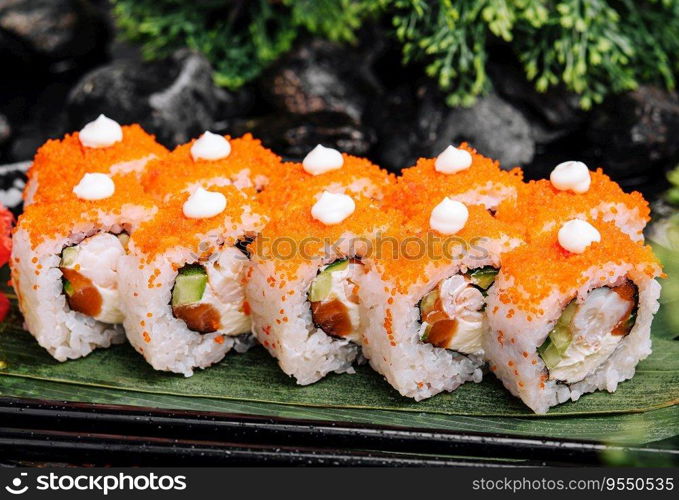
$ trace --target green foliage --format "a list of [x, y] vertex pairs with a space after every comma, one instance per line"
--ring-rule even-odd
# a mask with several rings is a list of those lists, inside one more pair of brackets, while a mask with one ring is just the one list
[[490, 45], [508, 44], [523, 65], [527, 76], [541, 92], [558, 85], [581, 95], [581, 105], [587, 109], [609, 94], [633, 89], [641, 83], [652, 82], [674, 89], [679, 69], [679, 0], [199, 0], [193, 3], [182, 0], [113, 0], [119, 25], [129, 39], [141, 42], [146, 57], [162, 57], [181, 45], [204, 52], [214, 66], [216, 83], [235, 88], [257, 77], [265, 67], [289, 49], [300, 33], [306, 32], [340, 42], [355, 43], [357, 30], [369, 19], [383, 20], [393, 27], [392, 34], [402, 47], [404, 64], [420, 63], [447, 94], [449, 105], [470, 105], [491, 86], [486, 70]]

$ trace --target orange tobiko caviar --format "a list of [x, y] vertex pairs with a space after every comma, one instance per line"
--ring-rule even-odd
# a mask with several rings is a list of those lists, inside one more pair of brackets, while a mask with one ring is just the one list
[[28, 172], [28, 185], [24, 193], [24, 198], [30, 197], [29, 202], [51, 202], [66, 199], [71, 193], [72, 189], [80, 180], [85, 173], [103, 173], [114, 175], [140, 171], [149, 159], [162, 157], [167, 154], [167, 150], [137, 124], [122, 127], [123, 139], [108, 147], [96, 148], [85, 147], [81, 144], [78, 132], [66, 135], [63, 139], [49, 140], [39, 148]]
[[104, 213], [114, 218], [128, 211], [137, 213], [141, 211], [151, 211], [156, 210], [154, 204], [143, 191], [135, 174], [125, 174], [112, 177], [115, 184], [115, 190], [112, 196], [98, 200], [84, 200], [77, 197], [70, 189], [64, 194], [63, 199], [57, 202], [32, 204], [27, 207], [19, 218], [18, 225], [29, 233], [33, 248], [47, 240], [59, 237], [64, 237], [73, 232], [77, 232], [79, 228], [98, 222]]
[[403, 220], [401, 224], [392, 226], [383, 236], [384, 242], [393, 241], [393, 246], [383, 245], [382, 257], [376, 261], [383, 277], [394, 282], [399, 293], [406, 293], [412, 284], [427, 281], [437, 268], [449, 265], [454, 261], [464, 259], [468, 261], [484, 260], [490, 253], [508, 251], [522, 243], [518, 233], [512, 226], [497, 220], [483, 206], [467, 205], [469, 216], [463, 228], [455, 234], [450, 235], [442, 234], [430, 227], [429, 218], [432, 210], [441, 200], [433, 197], [429, 199], [420, 199], [409, 208], [415, 215]]
[[[255, 192], [252, 188], [239, 189], [232, 185], [221, 186], [208, 184], [209, 191], [222, 193], [227, 201], [225, 209], [216, 216], [205, 218], [189, 218], [184, 213], [183, 206], [189, 197], [188, 193], [177, 193], [165, 202], [159, 205], [157, 213], [150, 219], [139, 226], [132, 236], [134, 247], [146, 255], [148, 262], [171, 248], [179, 246], [193, 249], [200, 258], [210, 255], [220, 243], [225, 235], [239, 233], [244, 230], [257, 230], [261, 219], [252, 209]], [[237, 244], [235, 240], [225, 242], [231, 245]], [[243, 235], [238, 234], [235, 238]]]
[[183, 191], [195, 184], [234, 184], [238, 187], [253, 187], [260, 191], [275, 177], [281, 175], [282, 165], [279, 157], [261, 144], [259, 140], [255, 139], [248, 133], [242, 137], [233, 139], [227, 136], [231, 149], [227, 157], [215, 160], [194, 159], [191, 153], [191, 149], [196, 140], [179, 146], [168, 155], [149, 164], [142, 179], [142, 183], [147, 192], [160, 199]]
[[520, 224], [528, 240], [539, 237], [542, 232], [573, 218], [611, 220], [635, 240], [641, 239], [641, 232], [650, 218], [650, 210], [648, 204], [639, 192], [625, 193], [616, 182], [612, 181], [601, 169], [590, 172], [591, 182], [589, 190], [584, 193], [557, 190], [549, 180], [530, 181], [522, 186], [517, 199], [504, 201], [497, 210], [496, 217], [507, 222]]
[[312, 208], [324, 191], [306, 185], [304, 189], [298, 189], [294, 198], [288, 201], [284, 211], [279, 211], [277, 216], [271, 218], [259, 237], [248, 248], [258, 258], [265, 260], [274, 260], [278, 269], [288, 271], [288, 279], [293, 280], [300, 265], [323, 256], [330, 249], [337, 245], [351, 241], [352, 248], [362, 256], [367, 251], [372, 251], [375, 239], [380, 233], [392, 225], [400, 225], [401, 217], [398, 212], [380, 207], [376, 201], [368, 197], [346, 191], [355, 203], [355, 210], [338, 224], [327, 225], [312, 216]]
[[335, 192], [344, 191], [364, 196], [376, 200], [382, 200], [387, 192], [395, 183], [395, 176], [372, 163], [366, 159], [342, 153], [343, 165], [339, 168], [317, 175], [313, 175], [307, 172], [301, 163], [286, 163], [278, 176], [274, 178], [266, 190], [262, 192], [260, 198], [263, 206], [273, 213], [280, 209], [287, 211], [286, 205], [296, 198], [299, 192], [315, 193], [327, 190]]
[[467, 168], [451, 174], [438, 172], [435, 168], [436, 158], [422, 158], [418, 160], [415, 166], [403, 169], [398, 179], [399, 189], [395, 191], [393, 203], [403, 205], [407, 212], [412, 199], [433, 196], [448, 196], [463, 202], [483, 205], [490, 209], [495, 209], [500, 201], [507, 198], [514, 199], [522, 183], [523, 173], [518, 167], [508, 171], [501, 168], [498, 162], [482, 155], [466, 143], [461, 143], [460, 148], [470, 153], [473, 163]]
[[561, 247], [558, 241], [558, 227], [534, 238], [531, 244], [520, 247], [503, 256], [502, 274], [517, 285], [503, 290], [500, 295], [500, 300], [504, 303], [511, 303], [526, 311], [535, 312], [535, 308], [556, 289], [560, 294], [576, 289], [591, 279], [589, 271], [611, 264], [630, 267], [628, 273], [639, 273], [651, 278], [662, 276], [662, 269], [650, 246], [635, 242], [611, 223], [596, 221], [595, 226], [600, 234], [601, 242], [594, 242], [580, 254], [570, 252]]

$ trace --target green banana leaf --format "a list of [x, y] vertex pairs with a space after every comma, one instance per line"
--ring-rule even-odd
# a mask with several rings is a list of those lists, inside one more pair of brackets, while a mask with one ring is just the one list
[[[56, 362], [26, 333], [7, 323], [0, 332], [0, 374], [88, 386], [160, 394], [300, 406], [394, 410], [405, 412], [424, 412], [449, 415], [484, 416], [512, 416], [533, 417], [533, 413], [517, 399], [509, 395], [492, 375], [479, 384], [467, 383], [452, 393], [445, 393], [418, 403], [401, 396], [367, 366], [358, 367], [355, 374], [331, 375], [313, 385], [299, 386], [279, 370], [275, 361], [260, 346], [245, 354], [230, 353], [223, 361], [209, 369], [197, 371], [191, 378], [153, 370], [129, 345], [121, 345], [95, 352], [84, 358], [63, 363]], [[561, 405], [550, 411], [549, 416], [584, 415], [639, 412], [670, 406], [679, 402], [679, 343], [657, 338], [653, 355], [639, 365], [637, 375], [630, 381], [623, 383], [614, 394], [600, 392], [583, 396], [579, 401]]]
[[490, 417], [451, 415], [421, 412], [417, 413], [367, 409], [348, 409], [328, 407], [309, 407], [220, 399], [199, 398], [109, 389], [8, 376], [0, 377], [0, 396], [118, 405], [187, 410], [201, 412], [218, 412], [298, 419], [326, 422], [347, 422], [357, 424], [376, 425], [462, 432], [495, 433], [516, 436], [536, 436], [547, 439], [575, 439], [625, 445], [637, 445], [668, 439], [677, 435], [679, 422], [679, 405], [641, 413], [621, 414], [602, 414], [589, 416], [537, 418], [509, 417]]
[[668, 279], [663, 280], [663, 286], [660, 301], [663, 305], [653, 321], [660, 325], [655, 335], [670, 339], [679, 339], [679, 214], [657, 222], [653, 227], [649, 239], [656, 255], [661, 261]]
[[0, 395], [5, 396], [235, 413], [446, 430], [488, 432], [549, 438], [572, 438], [620, 443], [645, 443], [679, 436], [679, 341], [673, 340], [679, 330], [679, 295], [673, 292], [679, 273], [679, 262], [676, 250], [663, 247], [658, 252], [673, 279], [665, 280], [664, 287], [672, 292], [663, 294], [663, 303], [653, 326], [653, 355], [639, 364], [634, 379], [620, 384], [616, 393], [597, 392], [554, 408], [545, 416], [536, 416], [517, 399], [511, 396], [490, 373], [480, 384], [465, 384], [453, 393], [442, 394], [418, 403], [402, 397], [366, 366], [358, 367], [355, 374], [331, 375], [311, 386], [301, 387], [279, 370], [275, 362], [261, 347], [244, 354], [230, 354], [220, 363], [189, 378], [155, 371], [127, 344], [97, 351], [85, 358], [64, 363], [55, 362], [21, 327], [21, 319], [16, 309], [0, 327]]

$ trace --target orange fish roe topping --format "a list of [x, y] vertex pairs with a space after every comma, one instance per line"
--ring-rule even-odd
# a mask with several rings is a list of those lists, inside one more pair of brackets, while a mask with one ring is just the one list
[[234, 182], [240, 187], [252, 187], [261, 188], [270, 182], [271, 177], [281, 175], [282, 166], [280, 158], [262, 145], [260, 141], [247, 134], [242, 137], [233, 139], [227, 136], [231, 146], [231, 152], [226, 158], [215, 160], [194, 160], [191, 154], [191, 148], [195, 140], [177, 147], [169, 155], [149, 163], [142, 178], [142, 184], [147, 191], [153, 195], [163, 197], [169, 193], [178, 193], [184, 190], [191, 184], [198, 182], [209, 182], [217, 178]]
[[[308, 185], [300, 184], [295, 193], [295, 197], [286, 202], [285, 211], [270, 220], [260, 236], [248, 247], [253, 255], [262, 260], [274, 260], [278, 270], [285, 273], [282, 278], [289, 281], [295, 279], [297, 270], [302, 264], [314, 261], [326, 254], [326, 248], [338, 242], [352, 242], [354, 254], [348, 257], [362, 256], [364, 251], [372, 249], [376, 235], [390, 225], [400, 221], [400, 214], [394, 211], [381, 209], [376, 202], [366, 197], [356, 194], [350, 195], [355, 203], [355, 211], [339, 224], [326, 225], [312, 217], [311, 209], [322, 193], [322, 189], [318, 189], [314, 181]], [[270, 286], [275, 285], [274, 279]]]
[[616, 182], [612, 181], [600, 168], [595, 171], [590, 171], [591, 179], [590, 189], [586, 193], [577, 194], [570, 191], [559, 191], [547, 180], [530, 181], [522, 186], [518, 199], [504, 201], [498, 208], [496, 217], [501, 220], [520, 224], [529, 239], [532, 233], [539, 236], [539, 232], [544, 230], [546, 225], [552, 222], [559, 224], [578, 216], [593, 218], [596, 211], [599, 218], [606, 213], [616, 214], [619, 210], [605, 206], [611, 204], [622, 204], [631, 212], [637, 211], [636, 220], [645, 223], [650, 220], [650, 210], [648, 204], [639, 192], [625, 193]]
[[305, 171], [301, 163], [285, 163], [279, 174], [260, 195], [260, 199], [265, 208], [272, 214], [281, 211], [283, 218], [289, 211], [287, 205], [297, 197], [300, 191], [311, 193], [319, 193], [325, 190], [336, 192], [346, 192], [346, 194], [359, 194], [379, 201], [395, 182], [395, 176], [380, 168], [366, 159], [344, 154], [342, 154], [344, 161], [343, 167], [315, 176]]
[[97, 224], [103, 214], [121, 218], [128, 208], [139, 207], [150, 211], [154, 210], [155, 205], [142, 190], [137, 179], [133, 174], [115, 176], [116, 190], [111, 197], [99, 200], [81, 200], [71, 192], [71, 188], [61, 201], [52, 203], [37, 203], [28, 205], [19, 219], [20, 226], [29, 232], [32, 245], [36, 246], [48, 239], [67, 236], [75, 228]]
[[502, 273], [519, 285], [501, 291], [499, 297], [503, 303], [511, 303], [525, 311], [543, 315], [543, 309], [536, 307], [555, 289], [562, 293], [572, 292], [593, 278], [584, 271], [611, 263], [620, 265], [630, 264], [634, 267], [629, 273], [630, 277], [646, 275], [651, 278], [660, 276], [662, 272], [660, 264], [650, 247], [633, 241], [612, 224], [599, 221], [594, 224], [601, 236], [601, 241], [592, 243], [582, 254], [569, 253], [560, 246], [557, 239], [558, 228], [553, 229], [541, 238], [537, 238], [529, 245], [525, 245], [503, 255]]
[[381, 274], [385, 279], [394, 280], [397, 289], [393, 292], [406, 293], [412, 284], [427, 281], [440, 267], [449, 265], [453, 259], [458, 259], [463, 256], [484, 258], [488, 252], [486, 246], [490, 240], [505, 238], [518, 238], [513, 227], [497, 220], [482, 206], [468, 205], [469, 216], [465, 227], [455, 235], [442, 235], [429, 227], [429, 218], [432, 210], [441, 200], [434, 197], [411, 200], [414, 215], [404, 223], [384, 233], [382, 237], [380, 260], [376, 261]]
[[409, 214], [417, 213], [409, 205], [413, 198], [441, 197], [459, 195], [471, 191], [477, 191], [481, 194], [490, 194], [508, 189], [516, 192], [522, 184], [523, 175], [521, 170], [517, 168], [508, 171], [501, 169], [498, 162], [482, 155], [466, 143], [461, 143], [460, 148], [469, 152], [472, 156], [472, 163], [469, 168], [452, 174], [445, 174], [435, 170], [436, 158], [422, 158], [418, 160], [415, 166], [404, 169], [398, 179], [399, 189], [393, 193], [394, 198], [393, 203], [402, 205]]
[[32, 199], [36, 202], [47, 202], [60, 200], [70, 197], [72, 188], [77, 184], [85, 173], [109, 173], [113, 165], [144, 159], [152, 155], [161, 158], [169, 152], [155, 140], [153, 136], [147, 133], [137, 124], [122, 127], [124, 139], [106, 148], [86, 148], [80, 142], [78, 132], [66, 135], [62, 140], [49, 140], [38, 150], [28, 173], [29, 180], [38, 177], [38, 189]]
[[188, 193], [180, 193], [175, 195], [168, 201], [160, 205], [158, 211], [154, 217], [140, 225], [131, 237], [135, 247], [146, 254], [149, 262], [157, 255], [179, 245], [193, 249], [196, 253], [201, 252], [200, 257], [207, 257], [215, 250], [225, 232], [230, 229], [232, 224], [240, 225], [246, 222], [244, 218], [250, 214], [250, 198], [254, 192], [240, 190], [231, 185], [226, 186], [210, 186], [209, 190], [219, 192], [225, 195], [227, 202], [225, 210], [220, 214], [211, 218], [193, 219], [186, 217], [183, 213], [183, 204], [188, 198]]

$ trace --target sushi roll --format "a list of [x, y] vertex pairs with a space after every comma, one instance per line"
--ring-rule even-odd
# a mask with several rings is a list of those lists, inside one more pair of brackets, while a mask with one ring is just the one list
[[154, 217], [140, 225], [130, 238], [127, 255], [120, 262], [119, 283], [125, 316], [124, 325], [128, 340], [153, 368], [191, 376], [195, 368], [205, 368], [219, 361], [233, 348], [245, 350], [254, 343], [243, 337], [250, 329], [250, 309], [244, 295], [244, 283], [248, 266], [247, 256], [239, 249], [239, 244], [256, 234], [264, 221], [253, 206], [253, 193], [244, 192], [231, 185], [208, 185], [206, 189], [199, 187], [191, 195], [180, 190], [159, 208]]
[[403, 169], [398, 180], [398, 188], [392, 193], [395, 197], [393, 204], [402, 206], [408, 215], [418, 215], [413, 212], [408, 213], [409, 200], [414, 197], [430, 197], [438, 198], [447, 197], [466, 204], [482, 205], [493, 213], [503, 200], [515, 200], [522, 183], [523, 173], [518, 167], [508, 171], [501, 169], [498, 162], [480, 154], [464, 142], [459, 148], [449, 146], [435, 158], [420, 158], [414, 166]]
[[248, 187], [260, 191], [266, 187], [272, 178], [281, 174], [281, 162], [279, 157], [261, 145], [260, 141], [247, 134], [240, 138], [231, 138], [206, 131], [197, 139], [177, 147], [168, 155], [149, 164], [142, 178], [142, 183], [149, 194], [160, 200], [165, 200], [180, 192], [192, 192], [198, 187], [232, 184], [241, 188]]
[[34, 203], [60, 201], [70, 196], [72, 187], [80, 180], [85, 173], [103, 173], [113, 177], [130, 173], [140, 174], [150, 160], [164, 156], [168, 151], [156, 142], [153, 136], [148, 134], [138, 125], [122, 126], [101, 114], [97, 119], [89, 123], [80, 131], [67, 135], [61, 140], [50, 140], [40, 147], [28, 172], [28, 179], [24, 194], [24, 206]]
[[82, 357], [99, 347], [105, 347], [125, 341], [121, 324], [123, 319], [117, 278], [119, 261], [125, 253], [129, 236], [140, 223], [154, 214], [156, 208], [146, 198], [134, 174], [118, 175], [113, 178], [101, 173], [85, 175], [63, 200], [56, 203], [36, 203], [29, 206], [19, 218], [13, 237], [11, 265], [12, 280], [27, 329], [54, 358], [60, 361]]
[[[626, 193], [600, 169], [592, 171], [582, 162], [570, 161], [559, 164], [551, 173], [550, 179], [531, 181], [522, 186], [520, 194], [516, 199], [505, 200], [499, 207], [496, 215], [499, 219], [509, 222], [519, 221], [526, 230], [527, 238], [550, 231], [558, 224], [574, 218], [597, 218], [614, 223], [617, 227], [635, 241], [643, 241], [643, 231], [650, 218], [650, 210], [648, 204], [639, 192]], [[554, 210], [546, 210], [545, 207], [560, 207], [557, 220]]]
[[613, 224], [599, 219], [573, 219], [535, 238], [528, 244], [504, 255], [503, 264], [494, 286], [489, 292], [487, 308], [491, 332], [485, 337], [484, 348], [491, 370], [511, 393], [517, 396], [536, 413], [543, 414], [551, 407], [569, 400], [575, 401], [583, 394], [599, 390], [615, 391], [618, 383], [633, 377], [637, 363], [651, 353], [650, 327], [653, 315], [657, 311], [660, 286], [655, 278], [661, 276], [661, 267], [649, 247], [633, 241]]
[[[361, 260], [369, 252], [380, 232], [393, 222], [390, 214], [369, 197], [351, 191], [348, 186], [356, 182], [355, 175], [350, 169], [339, 169], [331, 176], [332, 184], [328, 186], [318, 177], [296, 186], [294, 199], [290, 199], [288, 191], [279, 192], [281, 203], [266, 207], [272, 215], [271, 220], [251, 246], [252, 266], [246, 287], [247, 300], [251, 307], [253, 332], [259, 341], [278, 361], [280, 368], [302, 385], [314, 383], [330, 373], [352, 373], [353, 363], [359, 358], [363, 328], [360, 323], [358, 278], [366, 270]], [[266, 196], [267, 203], [272, 203], [276, 191], [269, 189]], [[360, 190], [371, 183], [366, 179]], [[285, 213], [276, 208], [285, 208]]]
[[415, 201], [419, 217], [409, 219], [392, 237], [399, 242], [399, 252], [384, 254], [366, 262], [369, 270], [361, 278], [361, 320], [364, 330], [363, 352], [373, 369], [380, 373], [401, 395], [420, 401], [444, 391], [452, 391], [466, 381], [480, 382], [482, 378], [483, 354], [482, 339], [488, 328], [486, 316], [486, 295], [500, 267], [503, 253], [523, 243], [512, 227], [498, 221], [481, 205], [467, 205], [449, 198]]

